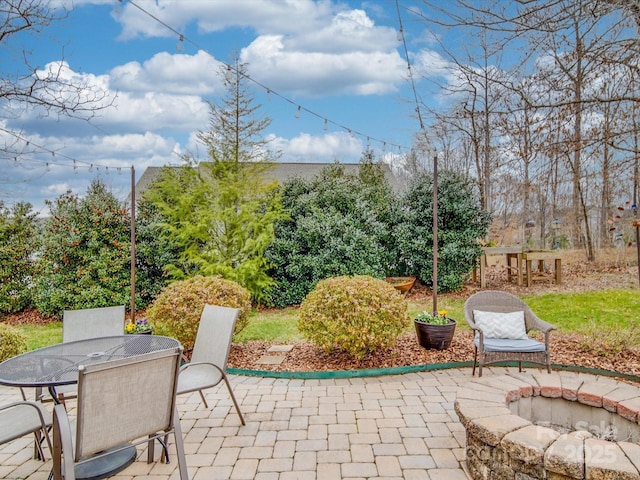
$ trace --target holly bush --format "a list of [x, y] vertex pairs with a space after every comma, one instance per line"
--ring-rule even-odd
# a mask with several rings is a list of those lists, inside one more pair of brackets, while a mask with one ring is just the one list
[[278, 307], [299, 304], [321, 279], [343, 275], [367, 275], [383, 279], [390, 271], [395, 255], [391, 242], [390, 220], [397, 217], [394, 209], [397, 204], [392, 191], [379, 167], [371, 163], [363, 163], [358, 175], [344, 173], [344, 167], [337, 164], [326, 166], [318, 176], [310, 180], [292, 179], [282, 185], [283, 204], [289, 212], [289, 219], [275, 222], [275, 238], [265, 253], [266, 258], [271, 266], [269, 273], [276, 282], [270, 293], [270, 303]]
[[45, 222], [42, 246], [38, 263], [39, 275], [36, 282], [34, 299], [37, 309], [44, 314], [61, 317], [64, 310], [101, 307], [128, 304], [130, 299], [131, 284], [130, 273], [130, 217], [127, 209], [106, 187], [100, 180], [94, 180], [89, 187], [85, 196], [81, 198], [68, 192], [62, 195], [54, 202], [48, 202], [52, 214]]
[[[458, 291], [474, 267], [477, 259], [482, 253], [478, 240], [487, 236], [491, 215], [482, 209], [471, 178], [452, 171], [443, 171], [438, 177], [438, 292]], [[433, 177], [427, 173], [421, 173], [414, 178], [402, 199], [400, 221], [394, 226], [394, 237], [397, 243], [397, 262], [400, 274], [416, 276], [425, 284], [433, 286]]]
[[241, 310], [235, 326], [234, 333], [238, 333], [245, 328], [249, 321], [249, 315], [251, 311], [251, 304], [250, 295], [248, 291], [235, 282], [215, 276], [202, 277], [198, 275], [185, 280], [176, 281], [164, 288], [146, 312], [147, 319], [153, 327], [156, 334], [169, 336], [179, 340], [187, 352], [191, 351], [194, 345], [201, 314], [205, 304], [236, 308]]
[[378, 348], [387, 348], [393, 345], [408, 323], [407, 304], [403, 296], [391, 285], [385, 281], [368, 276], [343, 276], [323, 279], [301, 303], [298, 329], [304, 336], [326, 351], [336, 348], [347, 352], [357, 358], [361, 358], [368, 353]]

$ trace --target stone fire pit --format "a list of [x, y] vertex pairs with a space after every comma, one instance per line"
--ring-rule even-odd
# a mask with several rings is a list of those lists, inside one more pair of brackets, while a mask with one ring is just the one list
[[528, 373], [513, 373], [472, 379], [457, 391], [455, 409], [466, 431], [467, 448], [466, 463], [468, 473], [475, 480], [503, 479], [550, 480], [591, 479], [640, 480], [640, 387], [604, 377], [566, 372], [551, 372], [532, 370]]

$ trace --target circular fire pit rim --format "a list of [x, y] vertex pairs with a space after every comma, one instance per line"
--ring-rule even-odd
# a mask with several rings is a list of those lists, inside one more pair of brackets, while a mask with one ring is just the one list
[[611, 412], [636, 425], [640, 422], [640, 390], [638, 386], [599, 376], [566, 372], [536, 371], [524, 373], [512, 373], [474, 378], [457, 390], [454, 408], [466, 431], [467, 443], [467, 470], [473, 479], [486, 479], [492, 474], [507, 477], [520, 473], [536, 478], [546, 478], [549, 472], [577, 479], [585, 478], [596, 472], [614, 478], [640, 478], [640, 444], [624, 441], [610, 441], [598, 438], [588, 431], [561, 433], [555, 429], [533, 423], [514, 412], [514, 406], [522, 399], [557, 399]]

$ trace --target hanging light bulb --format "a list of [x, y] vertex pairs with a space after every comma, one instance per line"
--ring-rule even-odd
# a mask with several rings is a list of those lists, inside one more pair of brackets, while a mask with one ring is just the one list
[[300, 118], [301, 106], [299, 105], [298, 104], [297, 109], [295, 114], [295, 118]]
[[397, 33], [397, 41], [400, 42], [403, 40], [403, 28], [401, 25]]
[[326, 131], [328, 130], [328, 121], [325, 117], [324, 122], [323, 130]]
[[184, 35], [180, 34], [179, 39], [176, 45], [176, 49], [178, 52], [182, 52], [183, 50]]

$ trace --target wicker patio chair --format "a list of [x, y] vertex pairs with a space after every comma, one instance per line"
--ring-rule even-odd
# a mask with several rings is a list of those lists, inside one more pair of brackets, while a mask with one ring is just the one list
[[[148, 462], [153, 461], [153, 447], [155, 439], [163, 440], [166, 435], [173, 434], [175, 438], [180, 480], [188, 480], [184, 448], [180, 422], [176, 407], [176, 395], [177, 379], [182, 351], [181, 347], [84, 366], [79, 368], [75, 437], [65, 408], [60, 403], [54, 407], [53, 424], [53, 471], [55, 480], [74, 480], [78, 478], [108, 478], [132, 463], [136, 456], [136, 445], [148, 443]], [[116, 458], [121, 460], [109, 465]]]
[[226, 374], [227, 363], [236, 321], [240, 313], [240, 309], [219, 306], [205, 305], [202, 312], [190, 363], [183, 365], [180, 372], [178, 383], [178, 395], [198, 391], [206, 408], [209, 408], [202, 390], [215, 386], [224, 381], [242, 424], [246, 424]]
[[[479, 376], [482, 376], [482, 369], [484, 365], [507, 361], [518, 361], [519, 371], [522, 371], [522, 362], [530, 362], [545, 365], [549, 373], [551, 371], [549, 335], [556, 327], [540, 319], [524, 302], [514, 295], [502, 291], [484, 290], [474, 294], [467, 299], [464, 305], [465, 320], [475, 333], [474, 340], [474, 363], [472, 375], [475, 375], [476, 365], [479, 370]], [[483, 315], [494, 313], [501, 314], [517, 312], [523, 312], [524, 320], [523, 336], [519, 338], [488, 338], [487, 334], [479, 327], [474, 311], [484, 312]], [[534, 329], [544, 333], [544, 343], [528, 337], [528, 333]]]
[[47, 412], [39, 402], [19, 401], [5, 405], [0, 406], [0, 445], [24, 436], [30, 433], [34, 433], [36, 449], [40, 459], [45, 460], [45, 456], [42, 446], [42, 439], [46, 440], [49, 450], [52, 451], [52, 447], [48, 431], [52, 424], [51, 415]]

